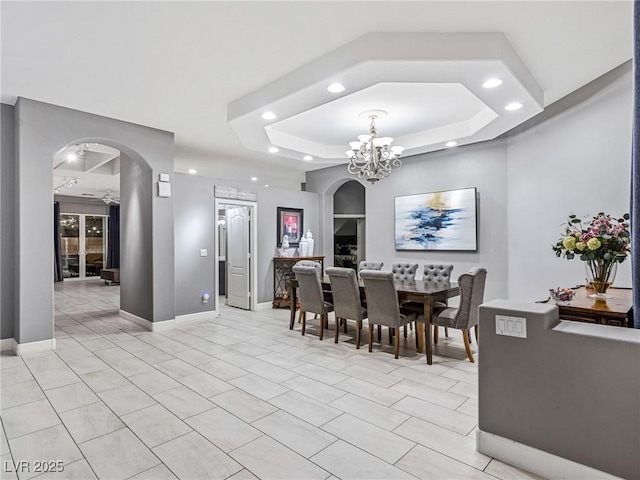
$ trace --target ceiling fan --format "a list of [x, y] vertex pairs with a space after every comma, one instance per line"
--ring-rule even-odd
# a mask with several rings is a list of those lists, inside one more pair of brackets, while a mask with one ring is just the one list
[[112, 205], [110, 204], [119, 205], [120, 203], [120, 199], [116, 198], [113, 197], [110, 190], [107, 190], [105, 194], [99, 199], [92, 200], [95, 201], [101, 201], [103, 202], [107, 205]]

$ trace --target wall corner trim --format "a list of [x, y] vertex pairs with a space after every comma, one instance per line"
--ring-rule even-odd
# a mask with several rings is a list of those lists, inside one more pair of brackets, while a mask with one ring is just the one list
[[145, 328], [149, 331], [154, 332], [170, 330], [176, 328], [176, 319], [172, 319], [159, 322], [152, 322], [143, 318], [137, 316], [123, 310], [119, 310], [119, 316]]
[[13, 351], [15, 355], [20, 356], [26, 354], [36, 353], [48, 351], [55, 350], [56, 344], [56, 340], [52, 339], [25, 343], [17, 343], [12, 338], [14, 345]]
[[579, 478], [583, 480], [605, 480], [620, 479], [618, 477], [558, 456], [479, 429], [476, 432], [476, 448], [480, 453], [546, 478]]

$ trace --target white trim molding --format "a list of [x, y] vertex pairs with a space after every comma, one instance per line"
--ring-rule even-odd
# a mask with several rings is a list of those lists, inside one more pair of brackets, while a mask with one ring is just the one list
[[477, 429], [476, 434], [476, 443], [477, 449], [480, 453], [546, 478], [556, 478], [590, 480], [601, 480], [620, 479], [618, 477], [567, 459], [494, 434]]
[[55, 350], [56, 344], [56, 339], [45, 340], [32, 342], [22, 343], [18, 343], [13, 340], [14, 344], [13, 350], [16, 355], [20, 356], [26, 354], [36, 353]]
[[0, 342], [0, 351], [4, 352], [9, 351], [14, 352], [15, 350], [15, 346], [16, 344], [15, 339], [11, 338], [6, 338], [8, 339], [1, 339]]
[[216, 309], [211, 311], [201, 312], [176, 316], [175, 323], [176, 321], [176, 326], [182, 326], [196, 322], [201, 321], [211, 321], [217, 319], [220, 315]]
[[273, 303], [272, 301], [269, 301], [265, 302], [261, 302], [256, 304], [255, 309], [256, 311], [261, 310], [268, 310], [273, 308]]
[[152, 322], [123, 310], [119, 310], [119, 316], [123, 318], [141, 326], [152, 332], [156, 332], [170, 330], [176, 328], [176, 319], [172, 319], [159, 322]]

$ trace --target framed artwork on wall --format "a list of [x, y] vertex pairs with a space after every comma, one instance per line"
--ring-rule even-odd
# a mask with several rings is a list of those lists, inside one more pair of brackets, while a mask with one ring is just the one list
[[287, 234], [290, 247], [297, 247], [303, 233], [303, 209], [290, 208], [284, 207], [277, 207], [277, 246], [281, 248], [283, 236]]
[[395, 197], [395, 250], [406, 250], [477, 251], [477, 206], [476, 202], [477, 192], [475, 187], [470, 188]]

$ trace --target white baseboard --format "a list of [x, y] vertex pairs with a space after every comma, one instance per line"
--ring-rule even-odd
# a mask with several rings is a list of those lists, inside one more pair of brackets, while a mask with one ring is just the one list
[[16, 343], [14, 339], [12, 338], [6, 338], [8, 339], [4, 339], [0, 340], [0, 351], [5, 352], [5, 351], [9, 351], [14, 352]]
[[159, 322], [152, 322], [123, 310], [119, 310], [119, 316], [125, 319], [144, 327], [149, 331], [156, 332], [160, 331], [164, 331], [173, 329], [176, 325], [176, 319], [172, 319]]
[[256, 303], [255, 307], [255, 311], [272, 309], [273, 305], [273, 301], [269, 301], [267, 302]]
[[525, 445], [503, 437], [483, 431], [477, 429], [476, 436], [477, 449], [480, 453], [546, 478], [593, 480], [599, 480], [620, 479], [618, 477], [538, 449]]
[[177, 326], [182, 326], [199, 321], [211, 321], [216, 319], [219, 317], [219, 313], [215, 310], [211, 311], [201, 312], [176, 316], [176, 319], [175, 319]]
[[55, 350], [57, 340], [53, 339], [39, 341], [23, 343], [18, 343], [14, 341], [14, 348], [13, 348], [15, 355], [21, 356], [21, 355], [41, 352]]

